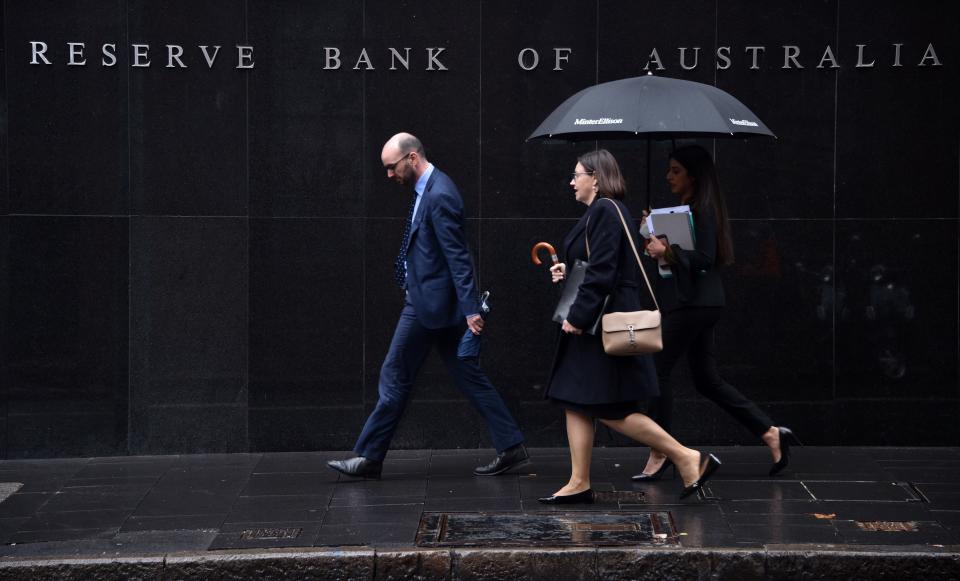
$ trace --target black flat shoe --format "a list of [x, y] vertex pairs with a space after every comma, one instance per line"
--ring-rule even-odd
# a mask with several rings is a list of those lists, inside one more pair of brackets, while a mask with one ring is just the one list
[[701, 491], [703, 486], [716, 471], [722, 463], [714, 454], [710, 453], [706, 455], [706, 461], [703, 465], [700, 476], [697, 481], [690, 485], [683, 488], [679, 498], [682, 500], [693, 494]]
[[774, 476], [783, 471], [788, 466], [790, 457], [790, 445], [798, 445], [802, 446], [802, 444], [795, 434], [789, 428], [783, 427], [778, 427], [781, 456], [780, 460], [773, 464], [769, 472], [769, 476]]
[[570, 495], [556, 496], [558, 495], [552, 495], [548, 497], [538, 498], [538, 502], [545, 504], [552, 505], [579, 504], [592, 504], [594, 501], [594, 494], [591, 488], [584, 491]]
[[[652, 474], [648, 474], [644, 472], [632, 476], [631, 480], [638, 482], [648, 482], [660, 480], [668, 468], [673, 467], [673, 462], [669, 459], [666, 459], [658, 470]], [[674, 477], [677, 471], [674, 468]]]

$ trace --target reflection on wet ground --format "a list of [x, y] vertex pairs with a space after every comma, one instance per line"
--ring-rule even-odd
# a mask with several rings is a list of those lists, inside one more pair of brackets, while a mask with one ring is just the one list
[[956, 551], [960, 538], [960, 448], [861, 448], [807, 447], [798, 449], [787, 472], [776, 478], [766, 477], [770, 458], [761, 447], [715, 447], [724, 464], [701, 497], [678, 501], [679, 478], [638, 485], [629, 478], [644, 466], [645, 451], [633, 448], [597, 448], [593, 460], [594, 504], [545, 506], [535, 499], [553, 493], [567, 480], [569, 465], [566, 449], [530, 449], [532, 462], [516, 472], [493, 478], [472, 477], [471, 469], [493, 454], [490, 450], [418, 450], [390, 452], [381, 480], [350, 480], [326, 468], [325, 460], [349, 455], [343, 452], [320, 452], [0, 461], [0, 487], [13, 491], [0, 505], [0, 556], [80, 555], [92, 553], [107, 555], [234, 548], [353, 546], [391, 547], [512, 546], [652, 546], [736, 548], [795, 546], [849, 548], [882, 546], [921, 552]]

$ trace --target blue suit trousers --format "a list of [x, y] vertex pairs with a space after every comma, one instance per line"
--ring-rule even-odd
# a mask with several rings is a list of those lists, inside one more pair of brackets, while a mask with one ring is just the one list
[[503, 400], [480, 367], [477, 358], [461, 359], [457, 357], [457, 348], [463, 332], [463, 326], [434, 329], [427, 329], [418, 322], [414, 308], [408, 299], [402, 311], [387, 355], [382, 366], [379, 381], [379, 397], [376, 407], [368, 418], [353, 451], [359, 456], [380, 461], [384, 459], [414, 385], [414, 381], [432, 346], [436, 346], [441, 357], [459, 389], [464, 392], [485, 420], [493, 443], [498, 453], [523, 442], [523, 436]]

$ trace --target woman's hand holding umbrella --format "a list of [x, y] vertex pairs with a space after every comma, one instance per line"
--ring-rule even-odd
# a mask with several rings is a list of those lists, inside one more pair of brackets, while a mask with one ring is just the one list
[[550, 270], [552, 278], [552, 283], [558, 283], [564, 280], [565, 276], [565, 263], [558, 263], [551, 266]]
[[[537, 254], [538, 250], [542, 248], [547, 250], [550, 254], [553, 264], [550, 268], [553, 283], [561, 282], [565, 277], [565, 264], [560, 262], [556, 251], [552, 245], [546, 242], [539, 242], [533, 246], [531, 253], [531, 258], [534, 264], [540, 265], [542, 263]], [[565, 318], [562, 323], [562, 332], [570, 334], [578, 335], [582, 334], [582, 330], [573, 326]]]
[[555, 249], [552, 245], [546, 242], [538, 242], [533, 247], [531, 251], [531, 259], [534, 264], [538, 265], [543, 264], [538, 255], [538, 250], [545, 249], [549, 252], [553, 264], [550, 268], [553, 283], [561, 282], [565, 276], [565, 264], [560, 262]]

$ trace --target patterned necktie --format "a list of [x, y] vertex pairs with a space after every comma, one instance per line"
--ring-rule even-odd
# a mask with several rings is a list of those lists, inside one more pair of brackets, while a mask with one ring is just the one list
[[406, 221], [399, 252], [395, 261], [395, 279], [398, 285], [402, 288], [406, 288], [406, 266], [407, 250], [412, 224], [412, 220], [417, 197], [415, 194], [411, 201]]

